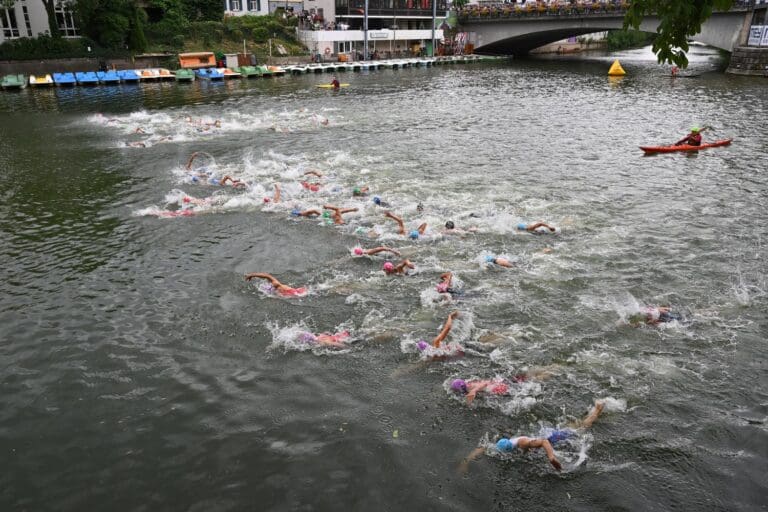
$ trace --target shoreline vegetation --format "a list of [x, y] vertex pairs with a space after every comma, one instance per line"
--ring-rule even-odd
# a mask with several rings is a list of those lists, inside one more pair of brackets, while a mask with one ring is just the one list
[[296, 17], [283, 17], [281, 8], [273, 15], [228, 17], [218, 21], [208, 20], [188, 22], [172, 27], [168, 24], [150, 24], [144, 30], [143, 44], [138, 47], [131, 45], [127, 39], [114, 38], [110, 44], [105, 44], [102, 38], [86, 34], [76, 39], [45, 35], [34, 38], [21, 38], [9, 40], [0, 45], [0, 61], [63, 59], [68, 58], [129, 58], [133, 55], [148, 53], [167, 53], [174, 54], [199, 51], [212, 51], [218, 54], [242, 52], [244, 40], [248, 52], [263, 58], [269, 55], [271, 44], [273, 54], [284, 56], [309, 56], [310, 52], [294, 37], [298, 21]]

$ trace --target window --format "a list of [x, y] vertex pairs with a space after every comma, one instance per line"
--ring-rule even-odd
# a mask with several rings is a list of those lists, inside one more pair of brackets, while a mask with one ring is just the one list
[[233, 11], [240, 11], [241, 7], [240, 0], [230, 0], [230, 10]]
[[249, 10], [257, 12], [261, 10], [260, 5], [260, 0], [249, 0]]
[[55, 13], [59, 31], [63, 37], [78, 37], [79, 35], [74, 20], [74, 16], [71, 4], [59, 1], [55, 7]]
[[3, 35], [5, 39], [18, 38], [19, 36], [19, 31], [17, 23], [15, 10], [11, 9], [1, 9], [0, 14], [1, 18]]
[[27, 31], [27, 36], [30, 37], [32, 36], [32, 32], [30, 20], [27, 6], [23, 4], [22, 8], [25, 24]]

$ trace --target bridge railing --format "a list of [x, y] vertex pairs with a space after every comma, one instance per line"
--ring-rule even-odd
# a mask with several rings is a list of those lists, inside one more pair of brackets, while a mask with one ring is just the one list
[[[583, 2], [585, 1], [570, 2], [566, 1], [562, 2], [554, 1], [549, 3], [539, 2], [535, 4], [529, 3], [525, 6], [503, 3], [466, 6], [457, 10], [459, 21], [488, 21], [503, 18], [573, 17], [596, 16], [614, 16], [618, 14], [624, 15], [629, 7], [630, 2], [626, 0], [604, 0], [606, 1]], [[730, 10], [744, 11], [752, 8], [752, 0], [736, 0]]]

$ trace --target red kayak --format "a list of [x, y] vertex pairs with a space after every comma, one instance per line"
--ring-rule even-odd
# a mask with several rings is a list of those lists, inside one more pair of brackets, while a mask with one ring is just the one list
[[660, 153], [684, 151], [695, 151], [710, 148], [729, 145], [732, 141], [732, 139], [726, 139], [708, 143], [704, 143], [698, 146], [686, 145], [660, 146], [643, 146], [639, 147], [647, 154], [652, 153]]

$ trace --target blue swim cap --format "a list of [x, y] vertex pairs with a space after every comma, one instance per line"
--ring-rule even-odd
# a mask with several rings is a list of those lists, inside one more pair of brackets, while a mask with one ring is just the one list
[[487, 255], [486, 257], [485, 255], [485, 262], [490, 263], [495, 263], [495, 257], [491, 255]]
[[215, 178], [210, 178], [210, 180], [209, 180], [211, 184], [217, 185], [219, 184], [219, 180]]
[[523, 223], [519, 223], [517, 226], [517, 229], [520, 230], [526, 230], [527, 228], [527, 224]]
[[291, 215], [294, 216], [299, 216], [301, 212], [300, 211], [299, 209], [294, 209], [291, 211]]
[[381, 204], [381, 200], [379, 196], [374, 196], [373, 199], [374, 204], [379, 205]]
[[192, 182], [196, 182], [198, 181], [198, 177], [196, 176], [192, 176], [191, 179]]
[[515, 448], [515, 444], [511, 440], [506, 438], [503, 438], [496, 442], [496, 448], [501, 452], [511, 452]]
[[417, 230], [414, 230], [410, 232], [409, 237], [412, 239], [418, 239], [420, 234]]

